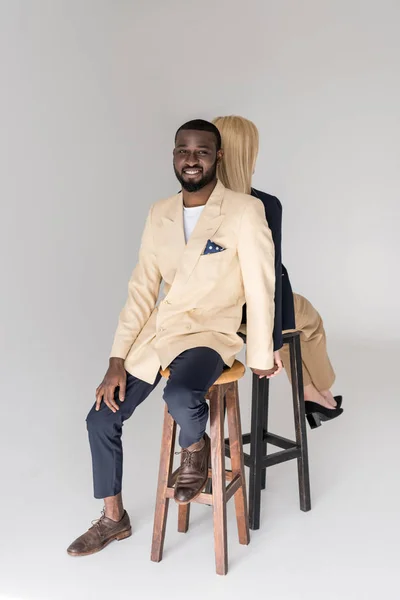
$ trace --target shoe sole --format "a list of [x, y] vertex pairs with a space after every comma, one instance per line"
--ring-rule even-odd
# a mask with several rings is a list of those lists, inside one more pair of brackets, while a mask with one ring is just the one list
[[132, 535], [132, 527], [131, 529], [120, 532], [113, 537], [108, 540], [101, 546], [93, 550], [85, 552], [79, 553], [69, 552], [67, 549], [67, 554], [72, 557], [78, 557], [91, 555], [99, 552], [102, 550], [112, 542], [115, 541], [121, 541], [128, 538]]
[[331, 418], [327, 416], [322, 413], [316, 412], [310, 413], [306, 415], [306, 418], [311, 429], [315, 429], [321, 426], [322, 424], [323, 423], [334, 420], [337, 417], [342, 415], [344, 411], [340, 408], [341, 409], [336, 409], [341, 411], [338, 415], [332, 418]]

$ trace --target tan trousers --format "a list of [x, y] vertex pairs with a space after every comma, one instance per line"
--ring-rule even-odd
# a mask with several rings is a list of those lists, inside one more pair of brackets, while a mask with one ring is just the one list
[[[331, 388], [335, 380], [335, 375], [327, 353], [326, 341], [326, 337], [322, 319], [318, 312], [308, 300], [300, 295], [294, 294], [294, 303], [296, 330], [301, 333], [300, 338], [302, 357], [304, 386], [312, 383], [318, 391], [324, 391]], [[280, 351], [281, 358], [290, 381], [290, 364], [289, 347], [286, 343]]]

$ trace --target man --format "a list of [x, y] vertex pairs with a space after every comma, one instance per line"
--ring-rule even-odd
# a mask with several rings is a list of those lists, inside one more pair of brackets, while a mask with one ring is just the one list
[[[207, 121], [195, 120], [180, 127], [176, 135], [173, 157], [175, 173], [182, 186], [182, 192], [151, 207], [145, 226], [137, 265], [130, 280], [128, 298], [120, 316], [107, 373], [96, 391], [96, 402], [86, 419], [92, 455], [95, 498], [105, 499], [102, 517], [67, 549], [71, 556], [93, 554], [115, 539], [123, 539], [131, 535], [130, 519], [123, 507], [121, 492], [122, 476], [122, 424], [147, 397], [160, 381], [159, 368], [170, 366], [170, 377], [165, 387], [163, 396], [169, 411], [180, 427], [181, 464], [175, 487], [175, 500], [184, 505], [198, 496], [207, 481], [210, 441], [205, 432], [208, 414], [205, 394], [226, 366], [231, 366], [243, 343], [237, 332], [241, 323], [243, 304], [247, 303], [247, 363], [259, 377], [271, 377], [275, 371], [272, 334], [274, 319], [274, 247], [261, 202], [254, 198], [225, 189], [216, 176], [217, 164], [222, 159], [221, 138], [217, 128]], [[162, 279], [165, 295], [156, 307]]]

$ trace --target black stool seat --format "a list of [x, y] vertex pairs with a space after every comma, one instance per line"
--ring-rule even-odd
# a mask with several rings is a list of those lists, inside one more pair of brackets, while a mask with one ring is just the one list
[[[304, 399], [300, 337], [300, 332], [294, 331], [283, 335], [284, 344], [289, 344], [290, 350], [290, 361], [295, 430], [295, 441], [279, 436], [268, 431], [269, 393], [269, 379], [261, 378], [253, 374], [252, 395], [251, 432], [243, 435], [243, 445], [250, 445], [250, 453], [244, 453], [244, 464], [250, 469], [249, 488], [249, 525], [252, 530], [259, 529], [260, 525], [261, 492], [266, 486], [266, 469], [271, 466], [297, 458], [300, 502], [300, 510], [305, 511], [311, 510], [311, 502]], [[282, 449], [267, 455], [267, 443]], [[225, 439], [225, 455], [230, 458], [229, 440]]]

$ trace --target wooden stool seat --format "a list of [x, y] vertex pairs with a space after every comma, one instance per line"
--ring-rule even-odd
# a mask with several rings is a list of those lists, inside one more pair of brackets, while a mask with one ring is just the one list
[[[221, 385], [231, 383], [237, 381], [243, 377], [245, 373], [245, 368], [243, 364], [236, 359], [231, 367], [223, 371], [223, 372], [214, 384], [215, 385]], [[164, 379], [169, 379], [170, 375], [170, 370], [168, 366], [165, 370], [161, 369], [160, 373]]]
[[[237, 381], [245, 374], [245, 366], [236, 360], [230, 369], [226, 369], [209, 390], [206, 396], [210, 403], [211, 468], [209, 474], [212, 484], [191, 502], [213, 505], [214, 537], [216, 568], [217, 574], [225, 575], [228, 569], [227, 552], [227, 538], [226, 505], [230, 498], [234, 497], [239, 543], [247, 546], [250, 540], [241, 426], [238, 387]], [[162, 558], [169, 501], [174, 495], [174, 486], [180, 469], [173, 470], [173, 463], [175, 446], [176, 424], [165, 405], [163, 432], [161, 448], [157, 496], [155, 510], [151, 561], [159, 562]], [[178, 531], [184, 533], [188, 532], [190, 511], [190, 504], [178, 506]], [[232, 471], [225, 470], [225, 448], [224, 431], [225, 405], [227, 414], [231, 465]], [[159, 371], [164, 378], [170, 378], [169, 368]], [[211, 493], [206, 492], [211, 486]]]

